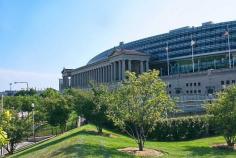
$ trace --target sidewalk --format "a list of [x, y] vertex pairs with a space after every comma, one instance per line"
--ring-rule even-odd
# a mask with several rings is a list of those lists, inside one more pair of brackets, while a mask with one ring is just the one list
[[[53, 138], [54, 137], [53, 135], [51, 136], [37, 137], [35, 138], [36, 142], [33, 142], [33, 138], [28, 139], [28, 140], [17, 144], [17, 146], [15, 152], [16, 152], [27, 149], [28, 148], [36, 144], [40, 143], [49, 139]], [[1, 149], [0, 150], [0, 157], [4, 157], [4, 154], [5, 156], [8, 152], [3, 148]]]

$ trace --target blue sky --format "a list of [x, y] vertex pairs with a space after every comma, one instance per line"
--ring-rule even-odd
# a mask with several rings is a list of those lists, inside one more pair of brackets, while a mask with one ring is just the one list
[[[41, 89], [48, 87], [52, 87], [58, 89], [58, 79], [61, 75], [60, 73], [63, 67], [70, 68], [76, 68], [84, 65], [93, 57], [99, 53], [116, 45], [121, 41], [127, 42], [154, 35], [167, 32], [172, 29], [185, 26], [198, 26], [207, 21], [220, 22], [232, 20], [236, 20], [236, 14], [235, 10], [236, 0], [197, 0], [193, 1], [189, 0], [32, 0], [0, 0], [0, 83], [0, 91], [9, 89], [9, 83], [17, 81], [25, 81], [29, 82], [29, 86]], [[13, 89], [20, 89], [26, 87], [23, 85], [13, 85]]]

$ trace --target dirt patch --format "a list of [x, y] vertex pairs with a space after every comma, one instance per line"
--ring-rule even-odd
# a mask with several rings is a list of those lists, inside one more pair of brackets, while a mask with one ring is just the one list
[[164, 155], [163, 152], [157, 150], [151, 149], [144, 149], [143, 151], [139, 151], [138, 148], [130, 147], [126, 147], [128, 148], [118, 149], [118, 150], [125, 153], [131, 154], [136, 156], [149, 157], [159, 157]]
[[84, 130], [79, 133], [83, 133], [91, 135], [102, 136], [106, 137], [117, 138], [118, 136], [119, 135], [104, 132], [102, 133], [98, 133], [97, 131], [91, 130]]
[[232, 150], [236, 151], [236, 145], [232, 146], [228, 146], [227, 144], [216, 144], [212, 145], [213, 148], [227, 150]]

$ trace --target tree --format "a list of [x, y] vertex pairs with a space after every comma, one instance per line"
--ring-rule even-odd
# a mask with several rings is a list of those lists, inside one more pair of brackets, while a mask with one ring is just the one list
[[4, 132], [2, 128], [0, 128], [0, 147], [1, 147], [6, 144], [8, 143], [7, 137], [7, 133], [5, 131]]
[[106, 102], [102, 101], [104, 100], [103, 98], [108, 92], [108, 90], [106, 86], [104, 85], [99, 85], [91, 84], [92, 87], [91, 92], [92, 95], [90, 99], [91, 99], [92, 103], [91, 105], [94, 106], [90, 109], [93, 110], [89, 112], [92, 112], [88, 115], [90, 115], [89, 119], [96, 127], [99, 134], [102, 134], [102, 131], [104, 127], [108, 121], [107, 121], [108, 119], [106, 115], [107, 109], [107, 107]]
[[21, 90], [16, 93], [15, 96], [33, 96], [37, 94], [37, 91], [32, 88], [28, 90]]
[[156, 125], [159, 120], [167, 117], [168, 113], [173, 111], [175, 105], [166, 91], [166, 84], [160, 79], [159, 75], [159, 71], [154, 70], [152, 71], [143, 73], [139, 76], [132, 72], [127, 72], [127, 79], [116, 89], [104, 96], [103, 100], [109, 104], [108, 109], [108, 116], [114, 123], [116, 125], [129, 134], [135, 140], [138, 145], [140, 151], [142, 151], [148, 134], [154, 129]]
[[218, 93], [217, 95], [217, 99], [212, 101], [211, 103], [207, 103], [206, 106], [207, 111], [208, 113], [213, 115], [215, 123], [217, 124], [219, 128], [218, 129], [221, 134], [223, 134], [228, 146], [234, 146], [236, 139], [236, 85], [235, 85], [227, 87], [224, 91]]
[[8, 111], [4, 111], [4, 112], [0, 114], [0, 147], [1, 147], [7, 144], [8, 143], [8, 139], [7, 134], [3, 129], [3, 127], [5, 127], [11, 119], [11, 113]]
[[67, 102], [67, 100], [55, 90], [51, 89], [49, 89], [45, 91], [42, 96], [44, 97], [43, 99], [44, 111], [46, 115], [46, 119], [49, 124], [53, 126], [57, 126], [59, 125], [64, 132], [64, 130], [66, 125], [66, 121], [68, 120], [70, 111]]
[[73, 106], [74, 106], [74, 110], [78, 113], [78, 115], [83, 117], [89, 122], [95, 125], [99, 134], [102, 134], [102, 130], [104, 126], [107, 122], [106, 111], [106, 105], [101, 100], [101, 98], [106, 91], [107, 90], [106, 86], [103, 85], [97, 86], [93, 84], [91, 84], [92, 88], [91, 87], [91, 91], [86, 91], [79, 89], [70, 89], [65, 92], [65, 93]]
[[28, 118], [19, 118], [17, 112], [12, 110], [11, 112], [12, 116], [10, 120], [3, 126], [3, 128], [7, 135], [9, 140], [9, 146], [5, 146], [4, 148], [8, 151], [9, 154], [13, 154], [14, 150], [15, 151], [17, 143], [21, 142], [21, 141], [29, 135], [31, 130], [31, 124]]
[[21, 98], [20, 96], [6, 96], [4, 99], [4, 107], [7, 109], [13, 109], [18, 111], [19, 113], [21, 110], [22, 105]]

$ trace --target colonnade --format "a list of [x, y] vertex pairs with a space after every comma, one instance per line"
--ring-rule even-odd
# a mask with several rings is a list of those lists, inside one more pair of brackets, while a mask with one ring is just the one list
[[90, 81], [94, 81], [97, 83], [108, 83], [117, 82], [121, 81], [125, 79], [125, 71], [131, 71], [135, 72], [139, 74], [141, 73], [149, 70], [149, 67], [148, 60], [116, 60], [118, 61], [114, 61], [107, 63], [99, 64], [95, 66], [94, 65], [92, 66], [88, 65], [87, 69], [86, 67], [82, 69], [77, 73], [72, 74], [69, 80], [70, 80], [70, 87], [79, 87], [84, 88], [88, 87]]

